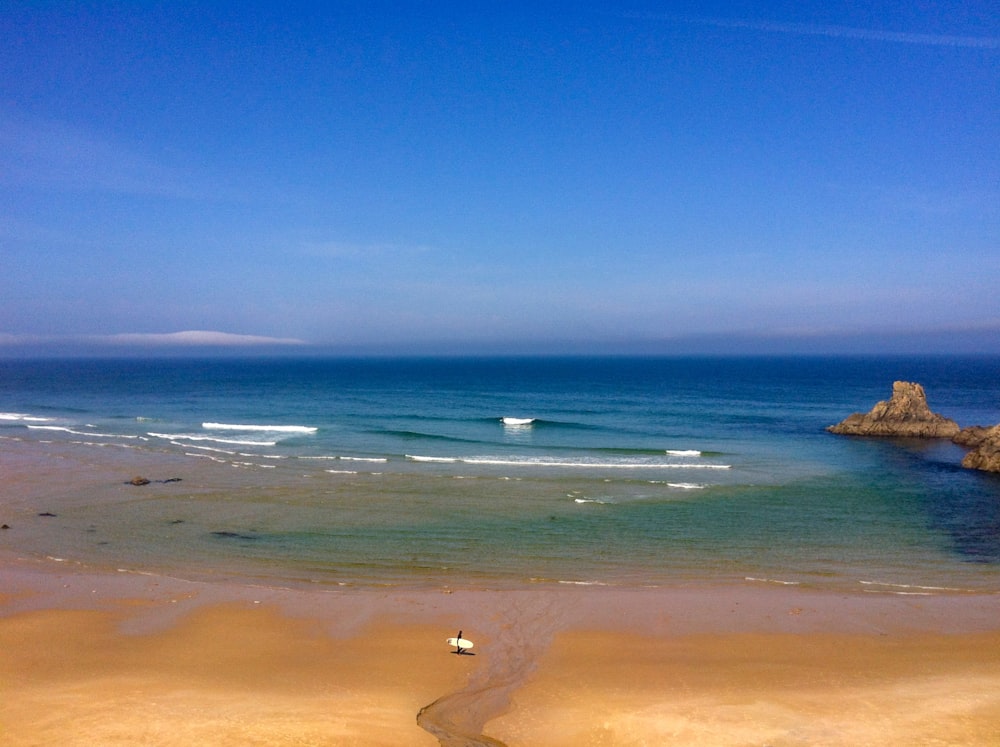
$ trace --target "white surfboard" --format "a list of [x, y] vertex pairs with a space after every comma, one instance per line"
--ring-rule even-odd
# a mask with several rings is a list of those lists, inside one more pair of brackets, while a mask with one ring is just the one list
[[468, 639], [451, 637], [451, 638], [446, 639], [447, 645], [465, 650], [473, 648], [474, 643]]

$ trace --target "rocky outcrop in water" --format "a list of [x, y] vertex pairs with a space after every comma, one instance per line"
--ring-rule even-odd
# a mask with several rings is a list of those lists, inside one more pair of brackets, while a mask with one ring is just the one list
[[973, 448], [963, 459], [962, 466], [967, 468], [993, 472], [1000, 472], [1000, 424], [989, 428], [978, 426], [974, 426], [964, 429], [952, 439], [955, 443]]
[[952, 438], [953, 443], [970, 448], [976, 448], [983, 442], [994, 428], [979, 426], [971, 426], [962, 429], [957, 435]]
[[917, 383], [897, 381], [893, 383], [892, 399], [878, 402], [869, 413], [854, 413], [838, 424], [827, 428], [832, 434], [887, 437], [954, 438], [961, 430], [956, 422], [933, 412], [929, 409], [923, 387]]
[[967, 468], [1000, 473], [1000, 424], [992, 427], [974, 426], [961, 429], [956, 422], [933, 412], [928, 407], [924, 390], [920, 384], [910, 382], [896, 381], [893, 385], [893, 392], [890, 400], [878, 402], [869, 413], [854, 413], [840, 423], [826, 428], [831, 433], [847, 435], [889, 437], [950, 438], [954, 443], [972, 449], [962, 460], [962, 466]]
[[160, 480], [151, 480], [141, 476], [137, 476], [125, 482], [126, 485], [141, 486], [148, 485], [153, 482], [163, 484], [181, 482], [181, 478], [171, 478]]

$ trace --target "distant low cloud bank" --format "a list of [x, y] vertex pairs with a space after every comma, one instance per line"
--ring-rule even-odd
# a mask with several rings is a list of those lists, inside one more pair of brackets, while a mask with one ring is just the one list
[[168, 333], [126, 333], [102, 335], [59, 336], [0, 334], [0, 346], [11, 347], [45, 347], [62, 346], [102, 348], [112, 347], [161, 348], [195, 347], [200, 348], [240, 348], [274, 346], [304, 346], [310, 344], [300, 339], [241, 334], [206, 330], [188, 330]]
[[294, 338], [279, 338], [264, 336], [237, 334], [216, 331], [191, 330], [169, 333], [126, 333], [103, 336], [88, 337], [87, 342], [114, 344], [162, 346], [180, 345], [187, 346], [248, 346], [271, 345], [306, 345], [305, 341]]

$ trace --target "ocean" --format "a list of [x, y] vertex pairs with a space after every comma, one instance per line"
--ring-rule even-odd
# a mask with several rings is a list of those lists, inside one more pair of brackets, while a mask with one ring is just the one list
[[[947, 442], [831, 436], [823, 428], [889, 397], [894, 379], [923, 383], [932, 409], [967, 426], [1000, 424], [1000, 357], [578, 358], [512, 358], [60, 360], [0, 361], [0, 519], [2, 552], [47, 563], [279, 586], [503, 588], [568, 584], [646, 587], [739, 582], [893, 594], [1000, 592], [1000, 476], [960, 468], [964, 450]], [[148, 485], [127, 484], [141, 474]]]

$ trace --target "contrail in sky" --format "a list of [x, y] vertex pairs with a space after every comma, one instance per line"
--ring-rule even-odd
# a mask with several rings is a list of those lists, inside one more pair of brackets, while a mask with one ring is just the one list
[[704, 18], [684, 18], [651, 14], [632, 14], [631, 17], [664, 20], [726, 28], [746, 29], [774, 33], [779, 33], [893, 42], [920, 45], [989, 49], [1000, 49], [1000, 38], [885, 31], [833, 25], [818, 25], [812, 24]]

